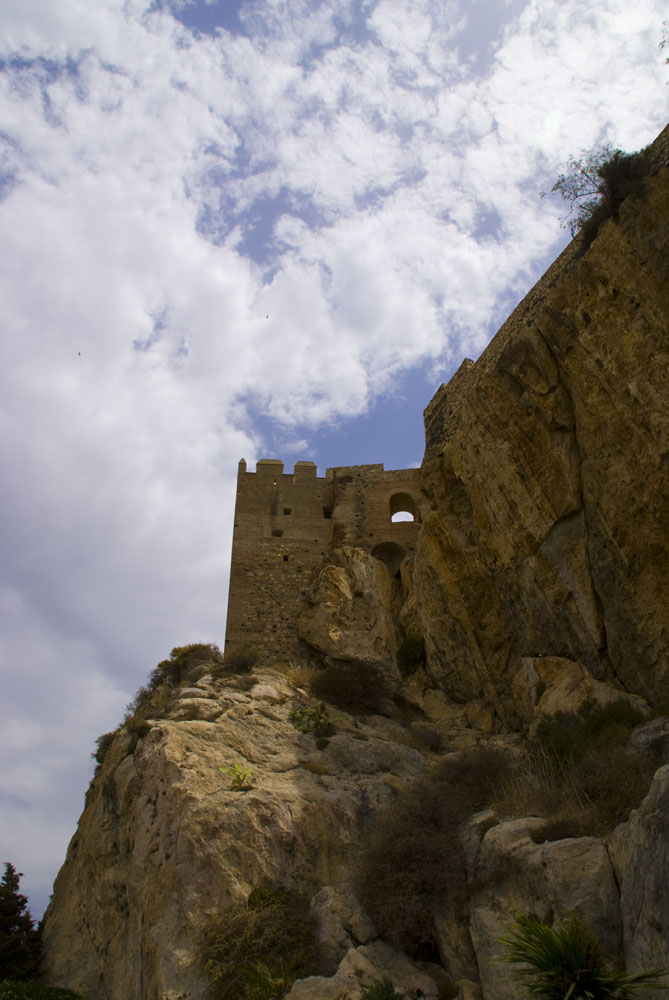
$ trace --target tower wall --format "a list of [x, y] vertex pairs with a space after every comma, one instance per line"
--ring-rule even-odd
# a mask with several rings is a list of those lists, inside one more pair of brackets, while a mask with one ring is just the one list
[[[226, 652], [250, 645], [264, 662], [299, 658], [303, 651], [297, 636], [296, 622], [308, 587], [335, 545], [356, 545], [384, 560], [393, 576], [404, 556], [413, 553], [418, 532], [420, 469], [385, 471], [382, 464], [328, 469], [324, 478], [319, 478], [314, 462], [298, 462], [292, 473], [285, 473], [283, 462], [276, 460], [259, 460], [255, 472], [248, 472], [244, 459], [239, 463], [226, 634]], [[407, 509], [416, 520], [392, 522], [392, 512]]]

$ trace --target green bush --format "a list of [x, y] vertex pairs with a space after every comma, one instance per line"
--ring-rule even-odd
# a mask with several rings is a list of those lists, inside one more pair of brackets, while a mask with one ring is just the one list
[[318, 706], [313, 708], [299, 709], [294, 710], [291, 714], [291, 720], [297, 729], [303, 733], [311, 733], [318, 737], [325, 737], [335, 734], [335, 728], [331, 722], [328, 710], [324, 702], [320, 702]]
[[395, 989], [390, 979], [385, 978], [376, 982], [362, 992], [361, 996], [361, 1000], [402, 1000], [401, 995]]
[[19, 981], [5, 980], [0, 983], [0, 1000], [83, 1000], [80, 995], [73, 992], [68, 989], [64, 989], [45, 986], [35, 981]]
[[500, 941], [504, 949], [502, 961], [521, 967], [516, 971], [524, 981], [529, 995], [547, 1000], [629, 1000], [640, 992], [668, 988], [658, 977], [663, 974], [657, 969], [630, 975], [614, 969], [607, 961], [600, 942], [592, 930], [588, 928], [576, 914], [572, 914], [555, 929], [530, 915], [524, 914], [518, 917], [512, 931]]
[[397, 662], [399, 670], [403, 677], [407, 678], [418, 669], [425, 664], [425, 645], [422, 637], [411, 635], [407, 635], [402, 639], [397, 651]]
[[198, 962], [210, 981], [212, 1000], [267, 1000], [279, 989], [281, 996], [293, 981], [317, 971], [316, 926], [306, 901], [285, 890], [266, 887], [255, 887], [244, 904], [233, 906], [221, 914], [210, 916], [200, 928], [198, 946]]
[[114, 730], [114, 731], [102, 734], [96, 739], [96, 751], [91, 754], [98, 765], [102, 765], [108, 751], [112, 744], [115, 737], [118, 733], [119, 729]]
[[437, 905], [448, 897], [455, 906], [464, 906], [466, 898], [465, 866], [459, 830], [472, 814], [490, 803], [510, 766], [506, 755], [495, 750], [477, 749], [458, 757], [449, 757], [433, 765], [424, 777], [411, 786], [379, 816], [365, 837], [356, 875], [356, 885], [359, 898], [375, 924], [379, 935], [400, 949], [420, 957], [434, 956], [435, 944], [434, 912]]
[[558, 191], [570, 204], [570, 214], [562, 223], [570, 229], [572, 236], [579, 235], [584, 250], [588, 248], [594, 239], [602, 222], [608, 218], [617, 219], [620, 205], [630, 195], [638, 195], [642, 192], [643, 181], [654, 169], [647, 149], [634, 153], [627, 153], [607, 146], [602, 149], [589, 152], [582, 150], [578, 158], [572, 157], [568, 160], [566, 172], [560, 175], [553, 186], [552, 191]]
[[243, 674], [250, 672], [253, 667], [256, 663], [258, 658], [258, 653], [252, 646], [245, 645], [240, 646], [235, 649], [227, 650], [223, 660], [223, 668], [225, 672]]

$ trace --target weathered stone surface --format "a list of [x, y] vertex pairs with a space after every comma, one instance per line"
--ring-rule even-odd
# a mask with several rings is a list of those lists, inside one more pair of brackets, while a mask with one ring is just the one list
[[644, 699], [605, 682], [595, 680], [585, 667], [565, 658], [548, 656], [540, 658], [523, 658], [511, 684], [515, 711], [525, 723], [562, 712], [578, 713], [586, 704], [602, 707], [622, 700], [643, 715], [649, 711], [649, 706]]
[[[411, 504], [418, 471], [385, 472], [376, 466], [334, 470], [326, 481], [304, 466], [288, 477], [273, 462], [259, 464], [260, 491], [242, 469], [239, 486], [256, 497], [242, 508], [253, 546], [234, 563], [233, 638], [252, 641], [254, 624], [264, 616], [277, 627], [276, 650], [264, 624], [260, 644], [262, 666], [310, 648], [328, 659], [381, 667], [449, 746], [514, 745], [516, 732], [544, 716], [622, 697], [639, 706], [660, 696], [668, 680], [669, 563], [667, 559], [667, 316], [669, 312], [669, 170], [646, 181], [644, 200], [628, 200], [583, 257], [570, 247], [515, 311], [476, 365], [466, 362], [426, 409], [427, 444], [416, 523], [390, 524], [396, 490]], [[369, 982], [387, 975], [409, 996], [434, 997], [438, 977], [382, 943], [352, 893], [352, 872], [374, 821], [427, 772], [430, 756], [418, 727], [400, 715], [400, 698], [386, 705], [388, 716], [336, 717], [337, 733], [323, 743], [295, 728], [290, 714], [315, 703], [274, 670], [236, 679], [211, 676], [220, 665], [202, 665], [143, 738], [121, 731], [90, 786], [84, 813], [56, 883], [44, 933], [46, 979], [101, 1000], [200, 1000], [207, 990], [193, 965], [196, 921], [243, 900], [254, 885], [282, 886], [307, 895], [319, 922], [326, 974], [293, 984], [289, 1000], [355, 1000]], [[517, 1000], [522, 994], [496, 960], [497, 942], [521, 909], [558, 920], [574, 908], [593, 926], [611, 953], [622, 943], [629, 969], [668, 965], [669, 916], [666, 888], [669, 834], [669, 768], [661, 769], [641, 807], [604, 842], [588, 836], [535, 845], [529, 834], [543, 819], [480, 813], [462, 831], [469, 892], [465, 900], [440, 899], [435, 924], [439, 954], [462, 999]], [[401, 634], [425, 637], [427, 664], [401, 679], [394, 660]], [[631, 745], [665, 753], [666, 719], [637, 729]], [[253, 788], [235, 792], [220, 767], [250, 767]], [[384, 564], [370, 552], [396, 538]]]
[[510, 930], [518, 912], [527, 912], [559, 921], [575, 910], [595, 930], [608, 953], [615, 955], [621, 930], [618, 906], [618, 893], [613, 871], [605, 846], [598, 838], [588, 837], [536, 844], [530, 838], [530, 831], [542, 821], [524, 818], [500, 823], [486, 832], [473, 865], [472, 876], [475, 885], [470, 904], [470, 931], [484, 997], [499, 1000], [522, 1000], [526, 993], [508, 968], [499, 964], [500, 950], [498, 939]]
[[420, 988], [427, 1000], [438, 1000], [438, 985], [435, 979], [426, 974], [403, 954], [381, 941], [376, 941], [371, 944], [359, 947], [348, 952], [333, 977], [312, 977], [296, 982], [286, 996], [286, 1000], [358, 1000], [363, 990], [385, 977], [389, 978], [404, 998], [415, 998]]
[[[340, 890], [348, 882], [359, 853], [361, 818], [370, 817], [395, 794], [396, 785], [415, 780], [428, 765], [420, 751], [390, 739], [399, 724], [377, 717], [369, 723], [339, 720], [337, 734], [320, 750], [313, 735], [298, 733], [289, 716], [306, 701], [280, 674], [266, 670], [248, 692], [234, 691], [223, 679], [213, 682], [221, 715], [214, 721], [160, 719], [129, 756], [130, 736], [120, 732], [89, 788], [86, 807], [55, 885], [45, 929], [45, 973], [50, 983], [74, 988], [100, 1000], [144, 1000], [148, 997], [204, 997], [206, 987], [192, 966], [194, 921], [244, 898], [254, 885], [279, 885], [308, 896], [336, 887], [316, 908], [323, 921], [322, 935], [327, 939], [329, 926], [337, 929], [329, 946], [332, 959], [342, 942], [355, 945], [370, 938], [371, 926]], [[235, 792], [219, 769], [237, 763], [253, 770], [253, 789]], [[187, 698], [189, 706], [206, 705], [209, 699]], [[343, 899], [352, 907], [345, 919]], [[327, 899], [334, 905], [328, 916]]]
[[311, 590], [307, 596], [308, 604], [298, 618], [298, 633], [309, 645], [334, 658], [376, 664], [387, 670], [394, 661], [395, 645], [395, 630], [392, 613], [392, 581], [385, 564], [358, 548], [345, 546], [331, 552], [328, 563], [318, 574]]
[[669, 969], [669, 894], [667, 890], [667, 873], [669, 869], [669, 764], [657, 770], [651, 789], [639, 808], [633, 812], [628, 822], [618, 826], [609, 839], [609, 850], [620, 889], [620, 896], [625, 962], [629, 971], [639, 971], [650, 968]]
[[427, 645], [429, 672], [451, 697], [464, 702], [482, 698], [494, 704], [502, 721], [511, 713], [511, 681], [521, 657], [564, 657], [579, 663], [600, 680], [617, 678], [626, 689], [646, 697], [662, 693], [668, 669], [669, 562], [666, 558], [668, 511], [666, 451], [669, 429], [667, 398], [667, 318], [669, 310], [669, 170], [647, 180], [644, 199], [627, 199], [616, 222], [607, 222], [584, 257], [572, 244], [515, 311], [475, 365], [468, 364], [437, 394], [426, 412], [427, 449], [423, 465], [423, 486], [432, 508], [421, 526], [414, 566], [414, 592]]

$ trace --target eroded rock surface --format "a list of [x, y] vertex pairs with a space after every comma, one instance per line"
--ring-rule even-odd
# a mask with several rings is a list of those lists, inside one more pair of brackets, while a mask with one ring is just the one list
[[[389, 685], [383, 713], [350, 716], [331, 707], [336, 732], [324, 738], [297, 729], [292, 715], [317, 703], [280, 672], [265, 668], [241, 679], [199, 672], [177, 687], [163, 715], [142, 730], [118, 732], [90, 786], [83, 814], [55, 886], [44, 929], [46, 980], [81, 991], [91, 1000], [202, 1000], [207, 988], [195, 961], [198, 922], [246, 899], [253, 885], [279, 886], [307, 896], [320, 927], [323, 973], [294, 983], [289, 1000], [358, 1000], [363, 988], [386, 974], [406, 996], [436, 998], [444, 974], [390, 948], [356, 898], [353, 871], [372, 824], [427, 773], [434, 755], [498, 744], [511, 754], [542, 717], [621, 699], [642, 712], [663, 694], [669, 668], [667, 317], [669, 313], [669, 169], [646, 181], [643, 199], [628, 199], [582, 257], [571, 246], [520, 305], [476, 364], [467, 361], [426, 410], [427, 449], [422, 469], [421, 523], [414, 561], [390, 568], [359, 548], [336, 548], [313, 578], [296, 625], [302, 640], [326, 662], [375, 667]], [[630, 969], [668, 965], [669, 915], [666, 888], [669, 834], [669, 768], [662, 767], [643, 803], [608, 838], [576, 837], [538, 844], [531, 838], [544, 819], [486, 808], [461, 829], [467, 897], [432, 899], [437, 954], [461, 1000], [519, 1000], [522, 993], [498, 961], [497, 941], [521, 909], [555, 921], [576, 909]], [[655, 721], [634, 732], [630, 745], [661, 759], [667, 744], [666, 720]], [[427, 656], [401, 673], [396, 655], [403, 636], [423, 636]], [[252, 772], [248, 790], [235, 790], [225, 769], [236, 765]], [[408, 702], [423, 715], [406, 718]]]

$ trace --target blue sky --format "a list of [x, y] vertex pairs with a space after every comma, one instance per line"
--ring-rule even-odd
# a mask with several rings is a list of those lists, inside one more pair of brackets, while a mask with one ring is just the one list
[[606, 142], [633, 150], [653, 139], [667, 121], [667, 70], [659, 46], [666, 9], [660, 0], [384, 0], [162, 0], [4, 0], [0, 13], [0, 300], [3, 304], [0, 409], [3, 557], [0, 569], [0, 665], [5, 713], [0, 733], [0, 857], [25, 872], [24, 886], [39, 914], [81, 810], [96, 735], [115, 727], [135, 690], [176, 643], [223, 640], [236, 469], [239, 458], [313, 459], [320, 467], [382, 461], [388, 469], [418, 464], [422, 457], [422, 409], [465, 357], [476, 358], [500, 324], [566, 242], [555, 198], [541, 199], [570, 153]]

